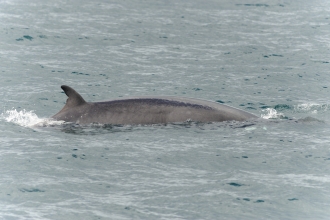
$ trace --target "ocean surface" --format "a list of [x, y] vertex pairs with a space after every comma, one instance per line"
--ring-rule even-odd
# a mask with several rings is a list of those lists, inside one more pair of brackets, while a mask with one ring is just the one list
[[[31, 219], [283, 219], [330, 219], [330, 1], [326, 0], [274, 0], [251, 0], [247, 1], [229, 0], [163, 0], [159, 1], [145, 0], [93, 0], [49, 0], [0, 0], [0, 219], [20, 220]], [[190, 122], [144, 126], [92, 125], [82, 126], [55, 121], [49, 119], [64, 106], [67, 97], [59, 87], [64, 84], [73, 87], [89, 102], [144, 95], [170, 95], [210, 100], [245, 110], [263, 118], [256, 122], [241, 122], [206, 123]]]

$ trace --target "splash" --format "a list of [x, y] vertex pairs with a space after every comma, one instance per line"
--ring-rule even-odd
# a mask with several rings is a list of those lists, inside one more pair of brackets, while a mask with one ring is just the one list
[[285, 118], [284, 114], [282, 113], [278, 113], [275, 109], [271, 108], [267, 108], [267, 109], [262, 110], [267, 113], [266, 114], [262, 114], [261, 117], [261, 118], [268, 119], [280, 119]]
[[51, 119], [47, 118], [40, 118], [32, 111], [27, 111], [24, 109], [20, 111], [15, 110], [17, 109], [11, 109], [13, 110], [8, 110], [1, 114], [1, 119], [11, 123], [17, 124], [24, 127], [33, 127], [37, 126], [38, 127], [42, 127], [60, 124], [64, 123], [60, 121], [55, 121]]
[[295, 111], [298, 112], [309, 112], [315, 114], [319, 113], [320, 112], [324, 112], [328, 111], [329, 107], [329, 105], [327, 104], [323, 104], [307, 103], [302, 103], [304, 104], [299, 104], [296, 106], [295, 107]]

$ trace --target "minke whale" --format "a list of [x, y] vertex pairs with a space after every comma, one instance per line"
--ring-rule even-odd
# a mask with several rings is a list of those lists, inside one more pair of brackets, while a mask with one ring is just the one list
[[81, 95], [69, 86], [64, 85], [60, 86], [68, 97], [65, 106], [56, 114], [51, 118], [58, 120], [80, 124], [89, 124], [93, 123], [125, 125], [152, 124], [164, 124], [169, 123], [190, 121], [201, 122], [243, 121], [258, 118], [257, 116], [239, 109], [215, 102], [189, 98], [165, 96], [154, 96], [138, 97], [99, 102], [86, 102]]

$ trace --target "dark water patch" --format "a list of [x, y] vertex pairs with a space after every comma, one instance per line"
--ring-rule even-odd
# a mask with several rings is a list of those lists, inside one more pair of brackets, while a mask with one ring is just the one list
[[255, 203], [264, 203], [266, 201], [262, 200], [256, 200]]
[[[109, 159], [103, 155], [101, 155], [102, 158], [107, 159]], [[83, 159], [85, 158], [80, 158]]]
[[34, 38], [28, 35], [24, 35], [23, 37], [15, 39], [17, 40], [15, 41], [24, 41], [24, 39], [32, 41], [33, 39]]
[[269, 56], [282, 57], [283, 57], [283, 55], [277, 54], [272, 54]]
[[71, 72], [71, 74], [80, 75], [91, 75], [87, 73], [77, 72], [73, 71], [75, 72]]
[[299, 199], [295, 198], [291, 198], [293, 199], [287, 199], [290, 201], [297, 201]]
[[230, 182], [232, 183], [228, 183], [226, 184], [236, 187], [240, 187], [245, 185], [243, 184], [236, 183], [234, 182]]
[[259, 108], [264, 109], [272, 108], [273, 107], [266, 105], [262, 105], [264, 106], [260, 106]]
[[[250, 201], [250, 199], [248, 198], [242, 198], [243, 201]], [[236, 198], [236, 200], [242, 200], [240, 198]]]
[[268, 7], [271, 5], [258, 3], [256, 4], [236, 4], [236, 6], [240, 6], [253, 7]]
[[248, 156], [242, 156], [242, 158], [248, 158]]
[[322, 60], [324, 61], [320, 60], [315, 60], [312, 62], [316, 63], [329, 64], [330, 62], [328, 61], [326, 61]]
[[216, 100], [216, 102], [223, 104], [226, 103], [224, 101], [220, 100]]
[[269, 55], [263, 55], [264, 58], [275, 57], [283, 57], [283, 55], [277, 54], [271, 54]]
[[[246, 106], [246, 105], [250, 106], [254, 106], [256, 104], [252, 103], [247, 103], [245, 104], [243, 103], [238, 106]], [[249, 108], [249, 107], [248, 106], [248, 108]]]
[[31, 41], [33, 40], [33, 37], [32, 37], [28, 35], [24, 35], [23, 38]]
[[45, 35], [39, 35], [38, 37], [43, 39], [47, 39], [48, 37]]
[[86, 160], [86, 155], [84, 154], [82, 154], [79, 156], [76, 154], [72, 154], [73, 159], [74, 158], [78, 158], [79, 157], [79, 158], [84, 160], [85, 158]]
[[274, 109], [277, 110], [288, 110], [293, 109], [293, 107], [289, 105], [285, 104], [278, 104], [274, 106]]
[[20, 189], [18, 189], [22, 192], [44, 192], [46, 191], [42, 190], [35, 188], [28, 189], [24, 188]]
[[199, 88], [194, 88], [191, 90], [198, 91], [203, 90]]
[[[229, 127], [234, 129], [241, 128], [245, 128], [250, 127], [256, 125], [256, 123], [254, 122], [235, 122], [237, 121], [233, 122], [230, 124], [229, 123]], [[225, 123], [227, 122], [222, 122]]]

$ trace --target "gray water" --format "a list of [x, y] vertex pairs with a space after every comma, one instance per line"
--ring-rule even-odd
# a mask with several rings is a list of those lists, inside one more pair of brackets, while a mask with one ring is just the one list
[[[238, 1], [165, 0], [161, 1], [140, 0], [134, 1], [84, 1], [0, 0], [0, 108], [0, 219], [330, 219], [330, 114], [329, 110], [330, 24], [330, 2], [323, 0], [272, 1], [266, 0], [244, 2]], [[66, 97], [59, 87], [64, 84], [72, 86], [89, 102], [139, 95], [172, 95], [197, 98], [221, 102], [253, 113], [265, 119], [255, 123], [240, 123], [232, 122], [203, 124], [192, 122], [147, 126], [122, 126], [102, 125], [78, 126], [48, 120], [63, 107]]]

